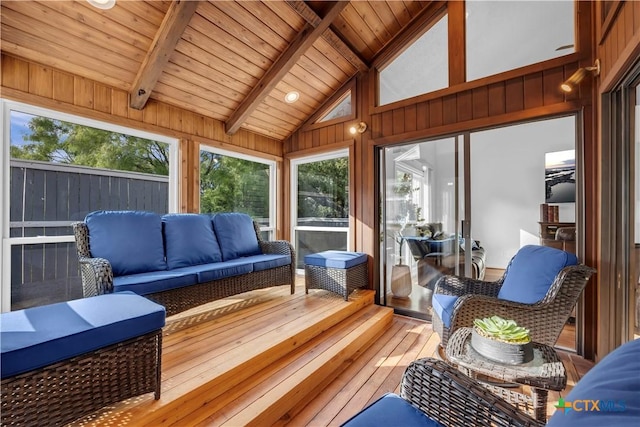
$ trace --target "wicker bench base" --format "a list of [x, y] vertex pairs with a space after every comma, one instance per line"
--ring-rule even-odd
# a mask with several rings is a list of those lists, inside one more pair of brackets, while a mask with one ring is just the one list
[[1, 426], [17, 425], [34, 426], [63, 425], [93, 412], [107, 405], [149, 392], [155, 392], [155, 400], [160, 398], [161, 349], [162, 330], [154, 332], [41, 368], [3, 379], [1, 383]]
[[307, 294], [309, 289], [324, 289], [338, 294], [344, 297], [346, 302], [350, 293], [356, 289], [368, 286], [368, 274], [367, 263], [363, 263], [346, 269], [309, 265], [305, 265], [305, 288]]

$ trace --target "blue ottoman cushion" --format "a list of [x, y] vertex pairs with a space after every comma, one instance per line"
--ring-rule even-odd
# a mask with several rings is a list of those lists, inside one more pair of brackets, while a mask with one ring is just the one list
[[448, 328], [450, 327], [452, 313], [453, 315], [454, 306], [459, 297], [458, 296], [454, 296], [442, 294], [434, 294], [432, 298], [432, 306], [434, 313], [436, 313], [442, 321], [444, 326]]
[[343, 251], [330, 250], [328, 251], [306, 255], [304, 259], [305, 264], [310, 265], [332, 268], [347, 269], [366, 262], [368, 258], [367, 253]]
[[190, 214], [167, 214], [162, 217], [166, 251], [166, 261], [169, 269], [173, 269], [188, 266], [218, 262], [222, 261], [222, 253], [214, 232], [211, 217], [206, 215]]
[[134, 211], [96, 211], [87, 215], [85, 221], [89, 231], [89, 244], [92, 257], [98, 257], [107, 259], [111, 265], [115, 276], [167, 269], [164, 251], [161, 216], [152, 212]]
[[498, 298], [526, 304], [533, 304], [543, 299], [558, 273], [565, 267], [577, 264], [577, 257], [573, 254], [555, 248], [535, 245], [526, 245], [519, 250], [512, 261], [498, 295]]
[[5, 378], [42, 367], [155, 331], [163, 327], [165, 323], [165, 308], [141, 296], [128, 292], [103, 295], [9, 312], [1, 314], [0, 330], [1, 366], [1, 377]]
[[[640, 338], [622, 345], [606, 356], [587, 373], [563, 399], [565, 410], [558, 408], [549, 420], [548, 427], [571, 426], [589, 427], [612, 426], [621, 427], [638, 425], [640, 420]], [[597, 410], [594, 406], [594, 401], [598, 401]]]
[[400, 427], [423, 426], [430, 427], [441, 427], [441, 425], [427, 417], [425, 414], [397, 395], [392, 393], [387, 393], [379, 399], [347, 421], [341, 426], [346, 427], [373, 427], [371, 426]]
[[238, 258], [248, 256], [257, 255], [262, 254], [258, 241], [252, 219], [249, 215], [241, 213], [220, 213], [213, 216], [213, 222], [214, 228], [222, 253], [222, 258], [224, 261], [233, 260]]

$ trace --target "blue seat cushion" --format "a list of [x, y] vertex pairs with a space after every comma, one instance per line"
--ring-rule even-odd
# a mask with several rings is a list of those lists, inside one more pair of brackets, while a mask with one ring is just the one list
[[[565, 409], [558, 408], [562, 403], [558, 403], [557, 407], [547, 426], [551, 427], [570, 426], [590, 427], [611, 426], [622, 427], [639, 425], [640, 415], [640, 338], [622, 345], [606, 356], [581, 378], [569, 393], [563, 399]], [[592, 401], [598, 401], [597, 411]]]
[[87, 215], [85, 221], [89, 231], [89, 244], [92, 257], [106, 258], [111, 264], [114, 276], [118, 276], [167, 269], [164, 252], [161, 216], [155, 213], [138, 211], [96, 211]]
[[145, 295], [177, 288], [192, 285], [198, 283], [198, 279], [195, 273], [190, 274], [179, 270], [162, 270], [145, 273], [140, 273], [124, 276], [114, 277], [114, 291], [118, 292], [125, 291], [131, 291], [140, 295]]
[[555, 248], [535, 245], [526, 245], [520, 249], [512, 260], [502, 286], [498, 294], [498, 298], [526, 304], [533, 304], [543, 299], [559, 272], [565, 267], [577, 264], [577, 257], [573, 254]]
[[367, 253], [343, 251], [330, 250], [327, 251], [306, 255], [304, 259], [305, 264], [326, 267], [333, 268], [346, 269], [367, 262], [368, 258]]
[[371, 427], [375, 426], [404, 427], [418, 426], [433, 427], [438, 427], [442, 425], [431, 419], [425, 414], [397, 395], [392, 393], [387, 393], [343, 424], [342, 427]]
[[220, 262], [180, 268], [172, 271], [188, 274], [196, 274], [198, 283], [202, 283], [225, 278], [236, 276], [253, 272], [253, 262], [245, 260], [247, 258], [241, 258], [233, 260]]
[[442, 321], [444, 326], [448, 328], [450, 327], [453, 310], [455, 304], [459, 297], [455, 296], [435, 293], [432, 298], [432, 306], [434, 313], [436, 313]]
[[273, 268], [289, 265], [292, 263], [290, 255], [270, 254], [262, 254], [248, 257], [240, 258], [245, 261], [253, 263], [253, 271], [261, 271]]
[[249, 215], [241, 213], [218, 213], [213, 216], [213, 223], [216, 236], [222, 252], [222, 257], [223, 261], [231, 260], [241, 257], [254, 255], [258, 255], [262, 253], [259, 245], [252, 218]]
[[167, 214], [162, 217], [167, 267], [171, 269], [194, 265], [218, 262], [222, 261], [222, 254], [213, 230], [213, 224], [210, 216], [194, 214]]
[[36, 369], [163, 328], [165, 321], [165, 311], [164, 307], [138, 295], [131, 293], [114, 293], [87, 298], [25, 309], [1, 314], [0, 328], [1, 366], [1, 377], [5, 378]]

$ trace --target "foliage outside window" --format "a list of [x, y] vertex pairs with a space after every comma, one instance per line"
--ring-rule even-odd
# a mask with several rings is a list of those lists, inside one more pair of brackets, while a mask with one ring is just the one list
[[[22, 113], [12, 112], [12, 123], [27, 120], [26, 127], [21, 130], [12, 126], [12, 143], [10, 149], [11, 158], [42, 161], [74, 165], [80, 165], [106, 169], [137, 172], [169, 176], [169, 157], [168, 144], [124, 134], [66, 122], [45, 117], [29, 115]], [[22, 142], [18, 136], [22, 136]]]
[[298, 224], [303, 226], [304, 218], [346, 219], [348, 227], [349, 208], [348, 201], [349, 197], [348, 190], [348, 157], [337, 158], [302, 164], [298, 165]]

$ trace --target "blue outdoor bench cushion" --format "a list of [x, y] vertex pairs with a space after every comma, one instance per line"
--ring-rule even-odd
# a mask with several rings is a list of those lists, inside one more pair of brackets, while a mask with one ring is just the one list
[[221, 262], [178, 268], [180, 269], [172, 270], [177, 273], [179, 272], [185, 274], [196, 274], [198, 283], [202, 283], [229, 277], [250, 273], [254, 271], [252, 262], [248, 261], [244, 258], [239, 258], [237, 259]]
[[313, 254], [305, 255], [304, 260], [305, 264], [310, 265], [332, 268], [347, 269], [366, 262], [368, 258], [367, 253], [343, 251], [330, 250]]
[[[571, 427], [575, 426], [586, 427], [614, 426], [619, 427], [635, 426], [639, 425], [640, 415], [640, 338], [622, 345], [606, 356], [581, 378], [569, 393], [564, 396], [565, 407], [569, 404], [577, 409], [556, 409], [547, 426], [552, 427]], [[598, 401], [598, 411], [593, 405], [592, 401]]]
[[410, 427], [414, 426], [439, 427], [442, 425], [428, 418], [425, 414], [397, 395], [392, 393], [387, 393], [379, 399], [369, 406], [344, 423], [341, 427], [370, 427], [374, 426], [397, 427]]
[[1, 377], [5, 378], [36, 369], [161, 329], [165, 323], [165, 308], [141, 296], [128, 292], [103, 295], [9, 312], [0, 314]]
[[145, 295], [182, 287], [197, 284], [198, 278], [195, 272], [186, 272], [181, 269], [176, 269], [172, 270], [161, 270], [122, 276], [114, 277], [114, 292], [131, 291], [140, 295]]

